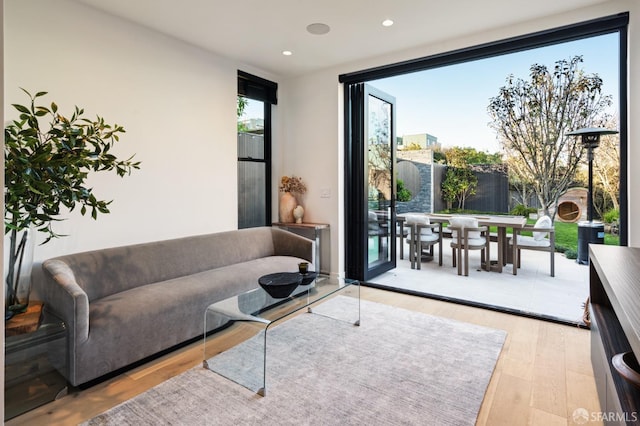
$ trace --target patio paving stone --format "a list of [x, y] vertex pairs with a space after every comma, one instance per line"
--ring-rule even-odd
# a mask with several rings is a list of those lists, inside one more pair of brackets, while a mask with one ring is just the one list
[[[446, 239], [443, 246], [443, 266], [439, 268], [437, 260], [437, 246], [435, 250], [436, 261], [422, 262], [422, 270], [411, 269], [408, 257], [408, 245], [405, 245], [405, 260], [398, 259], [396, 268], [370, 280], [373, 283], [444, 297], [485, 304], [530, 315], [539, 315], [570, 323], [581, 323], [584, 303], [589, 293], [589, 267], [567, 258], [561, 253], [555, 253], [555, 277], [549, 276], [549, 253], [535, 251], [523, 250], [521, 267], [514, 277], [511, 263], [504, 267], [502, 273], [480, 270], [480, 251], [470, 251], [469, 276], [457, 276], [457, 269], [452, 266], [451, 250]], [[491, 247], [492, 258], [496, 257], [496, 246], [494, 242]]]

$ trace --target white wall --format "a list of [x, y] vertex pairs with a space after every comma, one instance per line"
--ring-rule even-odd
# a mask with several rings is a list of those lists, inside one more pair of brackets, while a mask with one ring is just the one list
[[[338, 230], [344, 220], [338, 213], [343, 203], [343, 186], [339, 179], [343, 174], [341, 168], [343, 163], [338, 159], [343, 155], [341, 122], [342, 118], [341, 88], [337, 83], [337, 75], [332, 71], [286, 82], [279, 90], [281, 103], [279, 114], [278, 127], [285, 146], [274, 146], [274, 154], [278, 159], [274, 164], [274, 181], [279, 179], [282, 175], [299, 175], [307, 185], [308, 191], [300, 200], [305, 208], [304, 222], [329, 223], [329, 232], [324, 231], [323, 252], [323, 270], [329, 269], [324, 260], [331, 256], [330, 271], [335, 273], [344, 271], [337, 247], [339, 235]], [[277, 217], [277, 198], [273, 202], [274, 209], [273, 218]], [[323, 89], [319, 91], [315, 84], [320, 85]]]
[[73, 211], [66, 220], [55, 225], [57, 231], [68, 236], [36, 248], [36, 260], [77, 251], [233, 229], [237, 227], [237, 187], [236, 116], [237, 70], [239, 65], [199, 49], [76, 3], [63, 0], [6, 0], [5, 5], [5, 121], [18, 117], [10, 104], [28, 102], [18, 87], [23, 87], [33, 93], [41, 90], [48, 91], [46, 102], [56, 101], [62, 112], [71, 112], [74, 105], [84, 107], [89, 117], [99, 114], [109, 122], [117, 122], [127, 129], [116, 152], [123, 159], [134, 153], [142, 163], [140, 170], [123, 179], [115, 175], [97, 174], [90, 181], [99, 199], [114, 200], [110, 207], [111, 214], [99, 216], [97, 221]]
[[[640, 18], [640, 4], [632, 0], [617, 0], [595, 7], [587, 8], [541, 20], [537, 20], [472, 36], [407, 51], [399, 51], [395, 54], [345, 65], [284, 81], [281, 87], [288, 95], [280, 113], [285, 119], [281, 123], [288, 152], [283, 161], [291, 171], [303, 176], [311, 188], [306, 201], [309, 213], [314, 221], [331, 223], [331, 250], [332, 272], [344, 272], [344, 245], [343, 214], [343, 192], [344, 164], [342, 159], [344, 138], [342, 127], [342, 87], [338, 82], [338, 75], [431, 55], [588, 20], [627, 11], [631, 12], [629, 35], [629, 100], [629, 165], [640, 163], [640, 122], [632, 119], [640, 108], [640, 86], [632, 76], [640, 74]], [[640, 186], [640, 168], [629, 167], [629, 213], [631, 218], [640, 216], [640, 197], [634, 197], [633, 189]], [[631, 221], [629, 228], [629, 241], [631, 246], [640, 246], [640, 221]], [[331, 199], [320, 199], [318, 190], [329, 186], [332, 195]]]

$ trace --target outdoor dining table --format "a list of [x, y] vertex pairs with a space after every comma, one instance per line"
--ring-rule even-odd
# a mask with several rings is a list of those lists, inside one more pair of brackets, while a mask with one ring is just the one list
[[[441, 223], [440, 241], [442, 238], [442, 229], [444, 224], [448, 222], [454, 216], [469, 216], [477, 219], [479, 226], [497, 227], [497, 234], [498, 256], [497, 261], [493, 262], [487, 258], [490, 266], [489, 270], [500, 272], [507, 263], [508, 241], [507, 228], [521, 229], [526, 225], [527, 221], [526, 217], [522, 216], [496, 215], [459, 215], [431, 213], [421, 213], [428, 217], [431, 223]], [[405, 222], [405, 216], [411, 214], [417, 213], [405, 213], [398, 215], [398, 219], [400, 226], [407, 226]], [[412, 237], [410, 244], [414, 241]], [[440, 249], [442, 249], [441, 241], [440, 243]], [[413, 246], [410, 251], [413, 253]], [[412, 268], [414, 267], [412, 261]]]
[[497, 272], [502, 272], [502, 269], [507, 263], [508, 241], [507, 228], [521, 229], [526, 225], [527, 221], [526, 217], [522, 216], [510, 216], [492, 215], [490, 216], [475, 216], [478, 220], [479, 225], [484, 226], [495, 226], [497, 230], [498, 258], [495, 269], [492, 264], [491, 270], [497, 270]]

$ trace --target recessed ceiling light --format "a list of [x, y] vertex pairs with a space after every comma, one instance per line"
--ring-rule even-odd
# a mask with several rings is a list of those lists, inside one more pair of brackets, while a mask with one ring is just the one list
[[322, 23], [312, 23], [306, 27], [307, 31], [312, 34], [317, 35], [321, 35], [326, 34], [330, 31], [330, 27], [326, 24]]
[[390, 19], [385, 19], [382, 23], [383, 26], [388, 27], [392, 26], [394, 23], [394, 21]]
[[282, 55], [286, 56], [290, 56], [294, 53], [293, 52], [288, 50], [284, 50], [283, 52], [282, 50]]

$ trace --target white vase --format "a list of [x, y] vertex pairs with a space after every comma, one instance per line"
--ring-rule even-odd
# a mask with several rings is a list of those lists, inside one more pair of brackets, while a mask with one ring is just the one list
[[302, 219], [304, 215], [305, 212], [303, 207], [301, 205], [297, 205], [293, 211], [293, 215], [296, 223], [302, 223]]
[[283, 192], [280, 198], [279, 211], [279, 216], [280, 222], [285, 223], [293, 223], [294, 221], [293, 211], [298, 204], [296, 198], [289, 192]]

